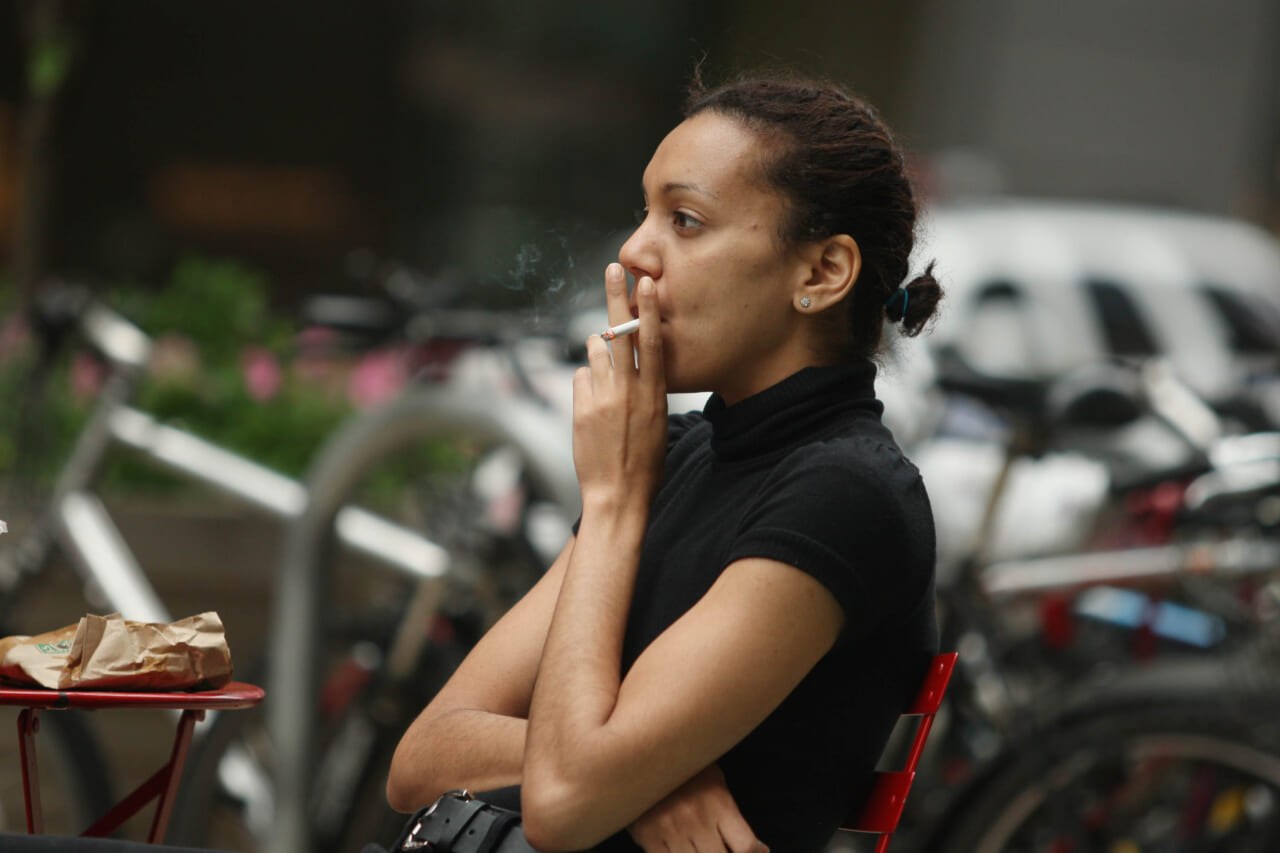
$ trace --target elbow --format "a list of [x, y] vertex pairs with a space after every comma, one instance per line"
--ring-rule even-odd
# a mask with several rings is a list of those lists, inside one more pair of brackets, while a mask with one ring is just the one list
[[405, 754], [402, 744], [394, 753], [388, 773], [385, 789], [387, 803], [394, 811], [411, 814], [434, 799], [430, 794], [431, 780], [426, 776], [421, 762], [411, 760], [411, 756]]
[[527, 840], [536, 849], [545, 853], [555, 853], [587, 849], [603, 840], [608, 834], [596, 833], [591, 825], [594, 811], [592, 795], [563, 780], [532, 780], [526, 775], [521, 791], [521, 808], [523, 829]]
[[392, 809], [401, 813], [411, 813], [417, 810], [413, 799], [403, 785], [393, 776], [389, 776], [385, 788], [387, 802]]
[[387, 801], [393, 810], [403, 813], [412, 813], [420, 806], [414, 793], [412, 785], [403, 772], [397, 772], [397, 768], [394, 762], [388, 775], [385, 792]]

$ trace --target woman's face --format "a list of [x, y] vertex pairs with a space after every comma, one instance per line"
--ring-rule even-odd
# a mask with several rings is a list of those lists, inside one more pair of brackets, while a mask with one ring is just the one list
[[786, 251], [778, 235], [784, 205], [780, 195], [766, 186], [760, 171], [764, 153], [757, 135], [732, 118], [704, 111], [678, 125], [659, 145], [643, 175], [645, 217], [619, 252], [620, 263], [636, 277], [648, 275], [655, 281], [661, 313], [667, 383], [669, 391], [717, 391], [731, 404], [771, 385], [803, 366], [796, 363], [798, 323], [791, 299], [808, 277], [808, 267], [799, 253]]

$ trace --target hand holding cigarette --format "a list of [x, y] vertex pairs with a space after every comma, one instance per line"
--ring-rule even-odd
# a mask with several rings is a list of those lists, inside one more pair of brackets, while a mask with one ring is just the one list
[[[573, 453], [579, 484], [586, 504], [597, 505], [594, 496], [601, 495], [608, 506], [646, 506], [661, 480], [667, 433], [665, 380], [657, 292], [652, 278], [640, 275], [630, 301], [622, 266], [612, 263], [605, 272], [608, 316], [613, 325], [586, 339], [587, 365], [575, 372], [573, 400]], [[633, 346], [649, 333], [655, 337], [644, 346]], [[636, 310], [644, 320], [630, 317]]]

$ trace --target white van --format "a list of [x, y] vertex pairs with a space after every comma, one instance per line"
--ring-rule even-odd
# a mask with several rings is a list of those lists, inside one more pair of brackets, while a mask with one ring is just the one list
[[946, 293], [945, 307], [930, 338], [931, 346], [953, 345], [975, 369], [997, 376], [1047, 378], [1111, 356], [1167, 356], [1180, 376], [1202, 395], [1217, 400], [1258, 376], [1275, 370], [1280, 349], [1280, 242], [1256, 226], [1224, 218], [1098, 203], [1009, 201], [937, 207], [923, 219], [916, 256], [923, 262], [932, 257]]
[[[936, 325], [925, 337], [896, 346], [877, 389], [886, 404], [886, 420], [922, 470], [935, 505], [942, 565], [966, 555], [1002, 456], [999, 441], [955, 432], [956, 404], [945, 405], [935, 386], [932, 353], [950, 347], [977, 371], [993, 377], [1052, 379], [1114, 357], [1164, 357], [1183, 381], [1207, 401], [1253, 415], [1252, 428], [1280, 422], [1280, 242], [1255, 226], [1223, 218], [1110, 204], [1009, 200], [935, 207], [922, 219], [913, 270], [933, 260], [945, 297]], [[1018, 461], [997, 521], [992, 552], [1004, 557], [1078, 548], [1108, 490], [1107, 470], [1077, 454], [1062, 453]], [[1133, 436], [1152, 458], [1174, 457], [1184, 449], [1142, 431]]]

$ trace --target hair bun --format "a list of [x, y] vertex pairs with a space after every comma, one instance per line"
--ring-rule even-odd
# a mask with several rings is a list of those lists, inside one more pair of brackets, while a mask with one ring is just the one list
[[933, 274], [934, 261], [931, 261], [922, 273], [903, 285], [905, 305], [898, 308], [899, 300], [891, 298], [886, 304], [886, 311], [891, 319], [900, 323], [903, 335], [914, 336], [920, 333], [934, 316], [942, 296], [941, 286]]

